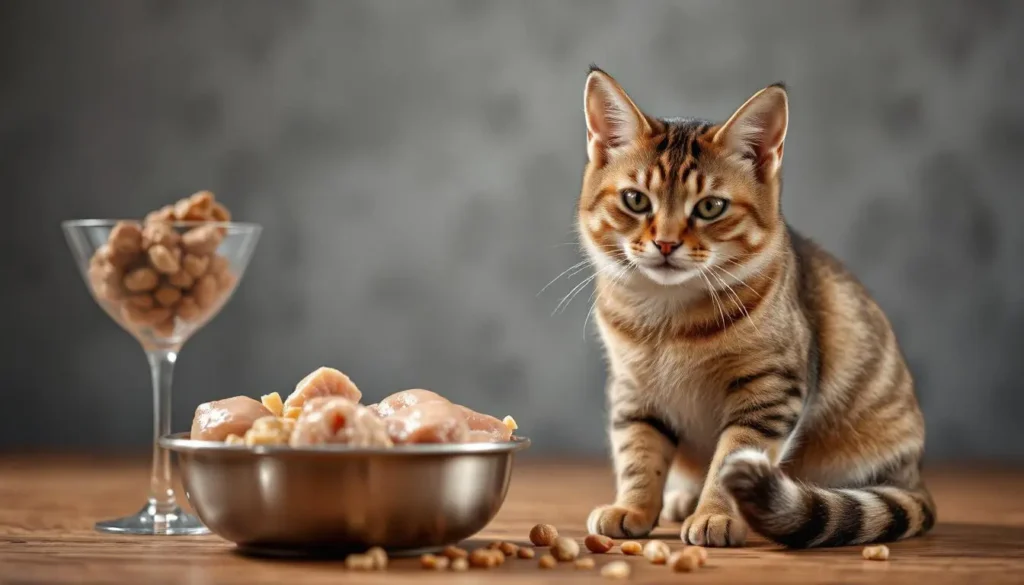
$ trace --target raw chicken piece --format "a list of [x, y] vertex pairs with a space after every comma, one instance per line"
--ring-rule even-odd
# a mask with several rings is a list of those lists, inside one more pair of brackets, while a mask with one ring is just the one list
[[217, 441], [223, 441], [231, 434], [242, 436], [250, 429], [254, 421], [260, 418], [274, 415], [258, 401], [245, 396], [234, 397], [201, 404], [196, 410], [191, 430], [190, 438], [194, 440]]
[[340, 396], [357, 403], [361, 398], [361, 392], [348, 376], [337, 370], [325, 367], [321, 367], [308, 375], [297, 384], [295, 389], [284, 402], [284, 408], [295, 407], [301, 407], [310, 399], [319, 397]]
[[289, 444], [294, 447], [324, 444], [345, 444], [358, 447], [388, 447], [392, 446], [385, 424], [377, 415], [366, 407], [344, 397], [338, 396], [312, 398], [307, 401], [295, 425]]
[[406, 408], [420, 404], [430, 402], [437, 402], [450, 403], [447, 399], [431, 391], [422, 389], [411, 389], [395, 393], [387, 397], [378, 403], [368, 406], [383, 418], [389, 417]]
[[502, 421], [492, 416], [476, 412], [464, 406], [454, 405], [466, 420], [470, 433], [467, 442], [505, 442], [510, 440], [512, 429]]
[[397, 444], [430, 443], [465, 443], [470, 431], [464, 416], [457, 406], [445, 401], [434, 400], [406, 407], [384, 419], [390, 438]]

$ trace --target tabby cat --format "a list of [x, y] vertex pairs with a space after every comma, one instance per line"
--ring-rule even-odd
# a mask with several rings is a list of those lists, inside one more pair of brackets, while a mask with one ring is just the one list
[[782, 159], [788, 121], [788, 91], [779, 83], [757, 92], [723, 124], [693, 119], [661, 119], [643, 114], [615, 80], [595, 66], [587, 78], [585, 93], [588, 158], [579, 205], [578, 228], [583, 245], [598, 271], [596, 319], [607, 354], [610, 433], [617, 487], [616, 503], [596, 508], [588, 518], [588, 530], [615, 538], [645, 536], [661, 518], [683, 522], [681, 536], [686, 543], [709, 546], [742, 546], [749, 528], [780, 545], [797, 548], [890, 541], [925, 533], [935, 522], [935, 507], [919, 473], [924, 443], [924, 423], [914, 393], [912, 378], [887, 318], [865, 289], [836, 259], [786, 225], [780, 209]]

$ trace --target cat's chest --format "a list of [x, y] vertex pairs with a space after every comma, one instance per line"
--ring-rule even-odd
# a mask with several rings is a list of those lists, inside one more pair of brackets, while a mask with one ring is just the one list
[[715, 362], [705, 353], [689, 352], [677, 347], [665, 349], [656, 347], [635, 347], [621, 352], [621, 373], [633, 381], [634, 390], [641, 402], [672, 425], [690, 446], [701, 452], [713, 451], [721, 425], [722, 407], [724, 391], [711, 364]]

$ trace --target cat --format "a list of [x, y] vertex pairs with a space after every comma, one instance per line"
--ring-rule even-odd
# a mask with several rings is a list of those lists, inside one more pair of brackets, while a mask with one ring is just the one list
[[[598, 272], [595, 318], [607, 356], [609, 427], [617, 490], [616, 503], [596, 508], [587, 519], [588, 531], [615, 538], [644, 537], [662, 519], [682, 522], [681, 539], [688, 544], [718, 547], [744, 545], [749, 529], [787, 548], [825, 547], [891, 541], [926, 533], [935, 523], [936, 509], [919, 473], [924, 445], [924, 423], [908, 368], [888, 320], [864, 288], [836, 259], [789, 227], [781, 213], [781, 171], [788, 120], [788, 93], [779, 83], [753, 94], [724, 124], [694, 119], [661, 119], [644, 114], [610, 75], [593, 66], [584, 87], [588, 158], [579, 201], [577, 227], [583, 248]], [[663, 492], [670, 481], [679, 489]]]

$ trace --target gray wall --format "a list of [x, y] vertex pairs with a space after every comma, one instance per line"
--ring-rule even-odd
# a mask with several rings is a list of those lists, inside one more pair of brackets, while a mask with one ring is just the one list
[[754, 91], [781, 78], [791, 86], [792, 125], [786, 151], [785, 211], [792, 222], [851, 264], [890, 313], [919, 382], [932, 458], [1023, 458], [1024, 293], [1021, 168], [1024, 147], [1024, 3], [963, 1], [497, 1], [228, 2], [26, 0], [0, 6], [0, 191], [7, 206], [2, 239], [3, 417], [0, 448], [130, 448], [145, 445], [150, 433], [148, 374], [141, 350], [89, 299], [58, 229], [59, 219], [137, 215], [200, 188], [213, 189], [244, 219], [264, 224], [265, 236], [234, 300], [182, 353], [176, 379], [174, 427], [185, 430], [196, 403], [217, 397], [287, 390], [309, 370], [326, 363], [348, 371], [371, 399], [410, 386], [430, 387], [485, 412], [514, 414], [540, 454], [603, 452], [602, 357], [594, 340], [583, 335], [589, 288], [558, 315], [551, 310], [582, 276], [561, 280], [537, 297], [546, 282], [577, 260], [571, 230], [584, 155], [582, 88], [587, 65], [593, 60], [618, 77], [643, 107], [656, 114], [724, 117]]

